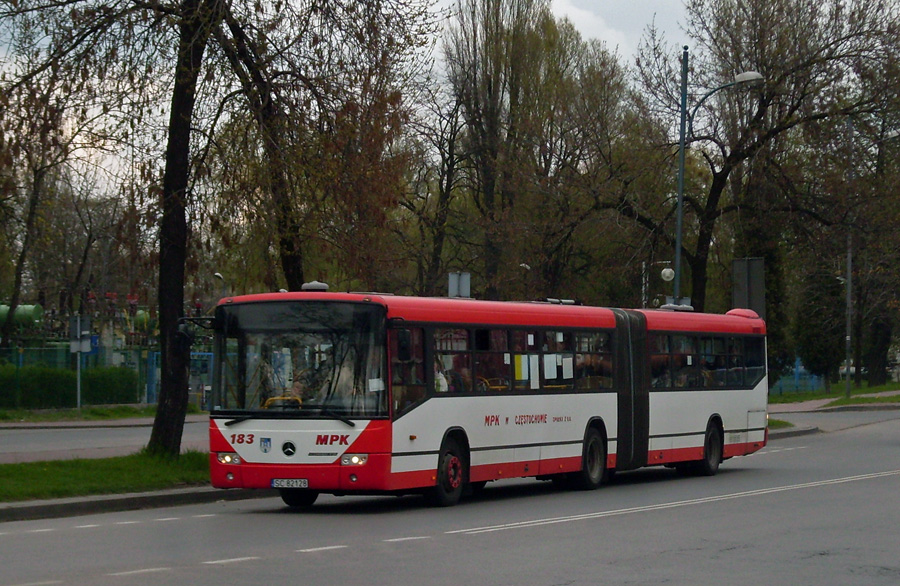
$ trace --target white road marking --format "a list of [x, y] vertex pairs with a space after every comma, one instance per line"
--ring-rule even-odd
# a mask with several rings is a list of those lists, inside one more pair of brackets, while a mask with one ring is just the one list
[[107, 576], [125, 576], [142, 574], [160, 572], [169, 571], [172, 569], [168, 567], [159, 567], [155, 568], [147, 568], [135, 570], [112, 573], [107, 574]]
[[761, 451], [746, 455], [751, 456], [765, 455], [804, 449], [808, 449], [808, 446], [796, 446], [798, 447], [778, 448], [767, 448]]
[[315, 548], [303, 549], [296, 550], [297, 553], [311, 553], [324, 551], [335, 550], [343, 549], [349, 547], [346, 545], [336, 545], [332, 546], [327, 546]]
[[249, 561], [262, 559], [257, 556], [249, 556], [247, 557], [235, 558], [206, 561], [201, 563], [209, 565], [221, 564], [225, 564]]
[[449, 531], [445, 534], [464, 534], [469, 535], [514, 529], [518, 529], [614, 516], [697, 505], [796, 490], [827, 486], [859, 481], [900, 475], [900, 470], [888, 471], [792, 485], [747, 491], [730, 494], [652, 505], [562, 517], [532, 520], [506, 524]]
[[388, 543], [393, 543], [409, 541], [431, 539], [431, 536], [415, 536], [413, 537], [405, 537], [389, 539], [382, 540]]
[[83, 529], [100, 527], [100, 525], [98, 524], [88, 524], [86, 525], [82, 525], [73, 527], [76, 529]]

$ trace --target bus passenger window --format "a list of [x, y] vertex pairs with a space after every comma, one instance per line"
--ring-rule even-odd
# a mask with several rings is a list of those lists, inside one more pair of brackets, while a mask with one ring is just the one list
[[724, 387], [726, 383], [726, 369], [727, 358], [724, 338], [716, 337], [704, 337], [700, 339], [700, 363], [703, 386], [711, 388]]
[[483, 329], [475, 331], [475, 376], [475, 392], [502, 392], [510, 389], [513, 368], [511, 355], [508, 350], [506, 330], [492, 330]]
[[389, 330], [389, 347], [391, 354], [391, 373], [393, 404], [395, 413], [402, 411], [424, 399], [425, 395], [424, 334], [422, 328], [410, 328], [408, 329], [396, 329]]
[[575, 359], [573, 351], [573, 337], [571, 332], [550, 331], [544, 333], [543, 352], [544, 350], [543, 361], [545, 385], [546, 390], [568, 390], [573, 388], [574, 384]]
[[745, 355], [745, 364], [746, 368], [744, 381], [746, 386], [755, 386], [766, 374], [765, 340], [761, 337], [749, 337], [744, 339]]
[[672, 366], [669, 348], [669, 336], [665, 334], [650, 334], [649, 343], [650, 354], [651, 384], [652, 388], [672, 388]]
[[[467, 393], [473, 390], [471, 355], [469, 351], [469, 343], [468, 330], [462, 329], [436, 329], [434, 335], [436, 370], [440, 370], [448, 385], [448, 392], [455, 393]], [[438, 392], [437, 387], [434, 392]]]
[[604, 388], [612, 388], [612, 358], [609, 332], [580, 332], [575, 334], [575, 376], [576, 380], [575, 387], [582, 390], [596, 390]]
[[510, 341], [511, 359], [513, 370], [513, 385], [515, 390], [536, 390], [540, 388], [538, 336], [536, 332], [516, 330], [510, 332]]
[[728, 340], [728, 355], [727, 378], [727, 384], [731, 387], [739, 387], [744, 385], [744, 347], [742, 338], [729, 337]]
[[703, 386], [696, 348], [696, 340], [692, 336], [676, 335], [671, 337], [672, 349], [673, 381], [676, 388], [697, 388]]

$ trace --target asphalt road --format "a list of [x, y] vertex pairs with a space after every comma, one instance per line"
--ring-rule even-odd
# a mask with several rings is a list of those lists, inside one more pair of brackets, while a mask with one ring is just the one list
[[[0, 463], [13, 463], [57, 459], [100, 458], [132, 454], [141, 450], [149, 441], [153, 422], [152, 418], [95, 422], [69, 422], [24, 424], [6, 423], [0, 426]], [[203, 451], [208, 451], [209, 416], [191, 415], [186, 420], [182, 437], [182, 448]]]
[[726, 461], [715, 478], [685, 478], [662, 468], [617, 475], [612, 484], [594, 492], [559, 492], [546, 483], [528, 480], [490, 484], [481, 496], [449, 509], [428, 509], [416, 497], [323, 497], [309, 513], [289, 510], [276, 498], [212, 503], [44, 520], [0, 523], [0, 586], [31, 584], [271, 584], [293, 582], [308, 584], [463, 584], [496, 585], [697, 584], [725, 580], [731, 584], [743, 584], [894, 585], [900, 582], [900, 508], [896, 504], [900, 481], [900, 411], [851, 413], [845, 425], [826, 414], [821, 433], [774, 439], [761, 453]]

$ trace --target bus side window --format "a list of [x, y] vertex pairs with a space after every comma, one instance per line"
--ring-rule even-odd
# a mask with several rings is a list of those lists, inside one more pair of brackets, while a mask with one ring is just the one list
[[745, 364], [746, 368], [745, 375], [745, 385], [751, 387], [756, 385], [764, 377], [766, 368], [764, 338], [760, 337], [749, 337], [744, 339], [745, 357]]
[[609, 332], [580, 332], [575, 334], [575, 368], [576, 388], [583, 390], [595, 390], [612, 387], [612, 357]]
[[671, 339], [672, 346], [673, 386], [677, 388], [695, 388], [703, 386], [701, 372], [696, 349], [696, 340], [693, 336], [679, 335], [674, 335]]
[[410, 328], [408, 329], [390, 329], [389, 334], [389, 346], [391, 354], [391, 373], [393, 404], [395, 413], [401, 412], [425, 398], [424, 344], [424, 336], [422, 328]]
[[532, 331], [512, 330], [510, 334], [510, 342], [511, 360], [513, 368], [513, 389], [519, 391], [530, 390], [540, 389], [539, 357], [538, 334]]
[[[434, 333], [435, 380], [440, 381], [442, 377], [447, 383], [447, 391], [453, 393], [468, 393], [473, 391], [472, 368], [468, 329], [436, 329]], [[435, 385], [434, 392], [443, 392], [439, 382]]]
[[739, 387], [744, 385], [744, 346], [742, 338], [733, 337], [729, 337], [727, 341], [728, 345], [727, 385], [731, 387]]
[[704, 337], [700, 339], [700, 353], [702, 381], [703, 385], [710, 388], [724, 387], [726, 383], [726, 370], [727, 356], [725, 346], [725, 339], [720, 337]]
[[574, 384], [575, 357], [573, 351], [573, 336], [571, 332], [553, 331], [548, 331], [544, 333], [543, 353], [543, 367], [546, 390], [569, 390], [573, 388]]
[[512, 361], [507, 342], [507, 331], [498, 329], [491, 330], [485, 329], [476, 329], [474, 338], [476, 351], [475, 356], [475, 391], [480, 392], [500, 392], [509, 390], [512, 376]]
[[665, 334], [651, 333], [649, 340], [651, 375], [651, 385], [655, 388], [672, 388], [672, 365], [670, 351], [669, 336]]

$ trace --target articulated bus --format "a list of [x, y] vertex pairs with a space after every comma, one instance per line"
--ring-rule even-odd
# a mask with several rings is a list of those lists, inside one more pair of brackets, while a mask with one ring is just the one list
[[214, 319], [216, 361], [210, 419], [211, 480], [214, 487], [276, 489], [289, 507], [310, 507], [319, 494], [423, 494], [432, 505], [455, 505], [465, 490], [480, 490], [489, 481], [530, 476], [581, 489], [597, 489], [612, 472], [662, 465], [703, 475], [714, 475], [723, 459], [755, 452], [767, 444], [766, 324], [752, 310], [736, 309], [720, 315], [664, 310], [625, 310], [546, 302], [500, 302], [453, 298], [422, 298], [376, 294], [305, 291], [227, 297], [218, 304]]

